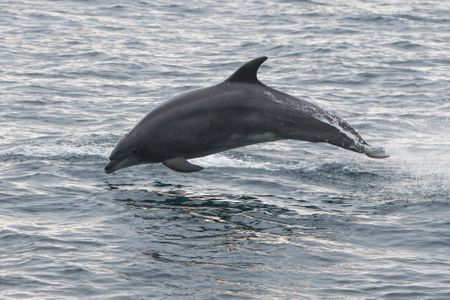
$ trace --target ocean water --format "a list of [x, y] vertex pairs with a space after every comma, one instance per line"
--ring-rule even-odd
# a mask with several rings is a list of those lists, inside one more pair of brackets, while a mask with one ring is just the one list
[[[320, 0], [202, 1], [1, 1], [0, 8], [0, 299], [150, 299], [378, 299], [450, 299], [450, 3], [446, 1], [324, 1]], [[328, 145], [294, 141], [284, 141], [249, 146], [194, 160], [206, 170], [191, 174], [176, 173], [159, 164], [138, 166], [107, 175], [102, 171], [117, 140], [149, 111], [176, 94], [221, 82], [243, 63], [264, 54], [270, 58], [260, 69], [259, 78], [268, 85], [319, 105], [348, 121], [369, 143], [385, 147], [391, 158], [376, 160]]]

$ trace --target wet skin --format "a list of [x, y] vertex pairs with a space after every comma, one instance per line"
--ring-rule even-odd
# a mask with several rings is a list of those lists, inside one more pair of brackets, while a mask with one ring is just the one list
[[220, 84], [182, 94], [171, 99], [149, 113], [126, 135], [118, 143], [111, 154], [109, 163], [104, 169], [108, 173], [137, 164], [161, 162], [175, 171], [186, 172], [200, 171], [202, 167], [189, 163], [187, 159], [200, 157], [247, 145], [286, 139], [291, 139], [315, 142], [324, 142], [359, 153], [363, 153], [372, 158], [388, 158], [383, 149], [371, 147], [347, 122], [315, 105], [264, 85], [257, 78], [258, 67], [268, 58], [260, 57], [245, 64], [226, 80]]

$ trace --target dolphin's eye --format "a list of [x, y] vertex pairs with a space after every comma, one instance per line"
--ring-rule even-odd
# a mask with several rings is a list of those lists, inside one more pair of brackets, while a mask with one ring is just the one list
[[134, 151], [133, 149], [131, 153], [135, 155], [139, 153], [138, 152], [136, 149]]

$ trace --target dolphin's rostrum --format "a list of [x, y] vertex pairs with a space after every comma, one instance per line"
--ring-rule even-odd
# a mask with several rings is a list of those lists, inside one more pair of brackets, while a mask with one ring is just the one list
[[193, 172], [203, 170], [200, 166], [189, 163], [187, 159], [205, 156], [234, 148], [252, 144], [287, 139], [303, 140], [313, 142], [325, 142], [375, 158], [388, 158], [383, 149], [370, 147], [366, 141], [345, 121], [313, 104], [269, 87], [260, 82], [257, 77], [257, 70], [268, 57], [259, 57], [248, 62], [222, 83], [209, 87], [188, 92], [175, 97], [151, 111], [127, 134], [120, 140], [110, 155], [110, 161], [104, 169], [107, 174], [123, 168], [139, 164], [161, 162], [168, 167], [178, 172]]

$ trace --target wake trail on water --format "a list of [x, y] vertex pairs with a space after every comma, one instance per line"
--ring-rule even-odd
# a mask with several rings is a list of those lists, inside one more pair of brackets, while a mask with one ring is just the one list
[[4, 159], [19, 157], [34, 159], [56, 159], [76, 157], [101, 157], [106, 159], [109, 155], [110, 146], [104, 145], [83, 145], [77, 146], [66, 144], [46, 145], [24, 144], [26, 145], [15, 146], [4, 149], [0, 149], [0, 157]]
[[[425, 190], [439, 186], [447, 191], [450, 189], [450, 160], [447, 154], [450, 150], [450, 145], [433, 146], [435, 148], [422, 148], [416, 145], [398, 143], [386, 145], [386, 149], [392, 155], [383, 164], [379, 163], [380, 167], [390, 169], [394, 176], [410, 180], [412, 184], [420, 184]], [[13, 160], [61, 160], [65, 161], [85, 159], [90, 160], [107, 160], [110, 152], [114, 145], [110, 143], [103, 143], [78, 145], [61, 142], [56, 144], [24, 144], [0, 149], [0, 159], [4, 161]], [[319, 162], [308, 159], [300, 159], [293, 161], [278, 159], [254, 156], [248, 154], [237, 157], [232, 153], [225, 152], [191, 160], [207, 168], [225, 168], [250, 169], [267, 171], [300, 170], [307, 172], [324, 171], [324, 165], [337, 165], [329, 160]], [[347, 172], [349, 168], [357, 172], [366, 169], [364, 165], [368, 160], [372, 166], [375, 161], [370, 159], [353, 162], [348, 166], [342, 166], [341, 170]], [[279, 144], [274, 146], [278, 156], [282, 155]], [[271, 147], [267, 144], [263, 146], [264, 151], [268, 151]], [[334, 169], [327, 172], [339, 171]]]
[[[4, 149], [0, 149], [0, 159], [7, 160], [18, 158], [24, 159], [49, 160], [69, 160], [75, 157], [81, 157], [90, 158], [95, 157], [101, 159], [107, 160], [114, 145], [110, 144], [83, 145], [61, 144], [45, 145], [29, 144], [24, 145], [8, 147]], [[248, 155], [244, 159], [231, 157], [224, 154], [220, 153], [200, 158], [192, 159], [193, 163], [199, 163], [206, 167], [233, 168], [259, 169], [268, 170], [279, 170], [285, 168], [295, 168], [300, 166], [286, 166], [285, 164], [279, 163], [257, 161]]]

